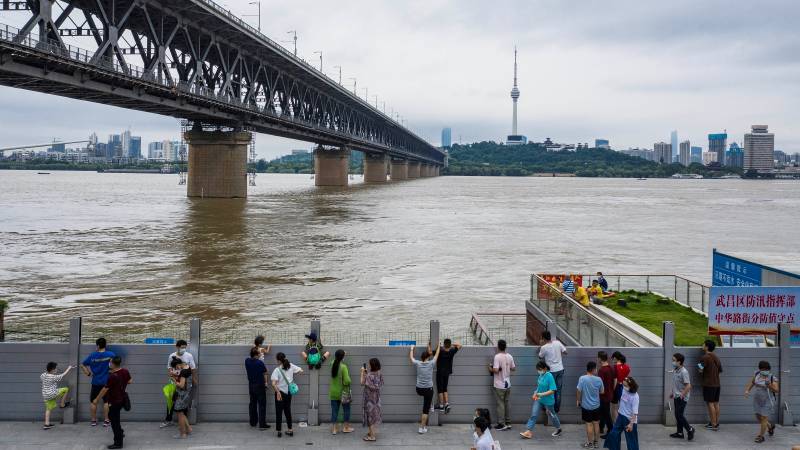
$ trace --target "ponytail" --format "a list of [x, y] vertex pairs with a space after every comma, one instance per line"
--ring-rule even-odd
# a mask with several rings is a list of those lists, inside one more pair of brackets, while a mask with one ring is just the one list
[[331, 378], [336, 378], [338, 374], [340, 365], [345, 355], [344, 350], [338, 349], [335, 353], [335, 359], [332, 365], [331, 374]]
[[291, 365], [290, 361], [286, 358], [286, 356], [283, 352], [279, 352], [278, 354], [277, 352], [276, 358], [281, 364], [281, 365], [284, 370], [288, 370], [291, 366]]

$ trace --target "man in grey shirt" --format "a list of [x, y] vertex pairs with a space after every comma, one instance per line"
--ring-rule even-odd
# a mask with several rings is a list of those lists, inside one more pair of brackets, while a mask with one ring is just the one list
[[416, 393], [423, 397], [423, 407], [418, 432], [421, 434], [427, 433], [427, 427], [428, 415], [432, 405], [433, 394], [433, 373], [441, 348], [437, 342], [437, 349], [435, 354], [431, 359], [431, 347], [429, 346], [422, 354], [419, 361], [414, 358], [414, 346], [411, 346], [409, 354], [410, 361], [416, 368]]
[[670, 437], [684, 439], [683, 429], [686, 430], [689, 441], [693, 440], [695, 430], [688, 422], [684, 414], [689, 398], [691, 390], [690, 376], [687, 370], [684, 366], [685, 357], [680, 353], [675, 353], [672, 358], [673, 370], [673, 384], [670, 396], [674, 401], [674, 410], [677, 428], [677, 432], [670, 435]]

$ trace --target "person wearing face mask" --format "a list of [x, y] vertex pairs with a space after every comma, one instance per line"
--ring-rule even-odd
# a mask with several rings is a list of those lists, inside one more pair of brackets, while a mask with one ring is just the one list
[[473, 443], [471, 450], [494, 450], [499, 447], [496, 444], [490, 431], [490, 423], [484, 417], [475, 417], [473, 421], [474, 426]]
[[674, 411], [676, 422], [677, 432], [670, 435], [670, 437], [683, 439], [684, 435], [683, 431], [686, 430], [689, 441], [693, 440], [695, 430], [688, 422], [684, 414], [689, 398], [692, 387], [690, 381], [690, 377], [688, 371], [684, 366], [685, 356], [680, 353], [675, 353], [672, 358], [673, 371], [673, 388], [670, 397], [674, 402]]
[[[187, 364], [192, 373], [192, 379], [191, 388], [193, 390], [188, 393], [192, 396], [194, 387], [197, 381], [196, 364], [193, 355], [187, 351], [188, 344], [185, 340], [181, 339], [176, 342], [176, 351], [170, 354], [168, 358], [167, 369], [167, 374], [171, 383], [177, 382], [179, 371], [176, 372], [172, 364], [173, 359], [178, 359], [182, 362]], [[161, 423], [160, 428], [164, 428], [173, 425], [174, 401], [175, 399], [173, 395], [173, 403], [172, 408], [169, 408], [163, 422]]]
[[773, 413], [776, 401], [775, 394], [779, 392], [778, 378], [772, 374], [769, 362], [765, 361], [760, 361], [758, 365], [758, 369], [748, 383], [744, 394], [747, 398], [753, 390], [753, 406], [756, 417], [760, 424], [760, 430], [759, 434], [755, 439], [755, 443], [763, 443], [765, 439], [764, 435], [766, 431], [770, 436], [774, 436], [775, 424], [770, 424], [769, 419]]
[[538, 413], [543, 407], [550, 416], [552, 420], [552, 424], [556, 429], [552, 434], [553, 437], [559, 437], [562, 433], [561, 425], [558, 417], [554, 409], [555, 401], [555, 396], [557, 389], [555, 381], [548, 365], [543, 361], [539, 361], [536, 366], [538, 374], [537, 388], [532, 397], [534, 402], [533, 404], [531, 416], [526, 425], [527, 430], [519, 435], [525, 439], [531, 439], [533, 436], [533, 430], [536, 424]]
[[608, 433], [603, 447], [612, 450], [621, 450], [621, 439], [624, 431], [627, 446], [627, 450], [639, 450], [637, 425], [639, 405], [638, 384], [632, 377], [627, 377], [622, 381], [623, 390], [619, 402], [618, 414], [612, 430]]

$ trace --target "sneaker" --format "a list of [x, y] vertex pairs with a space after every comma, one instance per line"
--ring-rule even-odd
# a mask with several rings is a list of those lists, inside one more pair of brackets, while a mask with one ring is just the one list
[[598, 441], [594, 441], [593, 443], [593, 447], [594, 449], [598, 449], [600, 448], [599, 445]]
[[104, 420], [103, 425], [103, 427], [107, 427], [106, 428], [110, 426], [111, 424], [109, 420]]
[[551, 435], [551, 436], [556, 437], [558, 437], [562, 435], [562, 430], [563, 429], [559, 428], [558, 429], [554, 431]]
[[583, 444], [582, 443], [582, 448], [585, 448], [589, 449], [594, 448], [593, 443], [591, 442], [587, 442]]
[[433, 409], [436, 411], [440, 411], [444, 410], [444, 406], [440, 404], [437, 404], [433, 406]]
[[159, 427], [160, 428], [165, 428], [171, 426], [175, 425], [174, 424], [173, 422], [162, 422]]
[[90, 426], [92, 427], [96, 427], [98, 424], [99, 423], [95, 420], [94, 420], [90, 422]]
[[705, 425], [706, 430], [707, 429], [709, 429], [709, 430], [714, 428], [714, 425], [710, 422]]
[[505, 424], [499, 423], [495, 425], [494, 429], [500, 431], [505, 429]]
[[668, 435], [672, 438], [676, 438], [683, 439], [684, 437], [685, 436], [681, 433], [676, 433], [678, 432]]
[[427, 427], [419, 427], [418, 432], [419, 434], [423, 434], [427, 433], [428, 430]]
[[512, 428], [510, 424], [506, 423], [500, 430], [501, 431], [511, 430]]
[[711, 429], [711, 430], [717, 432], [715, 431], [719, 431], [719, 424], [715, 424]]
[[693, 428], [689, 428], [691, 429], [687, 430], [687, 437], [688, 441], [692, 441], [694, 437], [695, 429]]
[[451, 409], [450, 405], [449, 404], [445, 404], [444, 406], [444, 410], [445, 414], [449, 414]]
[[43, 426], [43, 430], [48, 430], [54, 427], [54, 425], [50, 424], [46, 424], [44, 425]]

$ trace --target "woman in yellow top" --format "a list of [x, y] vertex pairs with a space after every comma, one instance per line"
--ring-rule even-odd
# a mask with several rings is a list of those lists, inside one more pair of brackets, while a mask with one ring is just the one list
[[581, 286], [577, 286], [573, 295], [575, 300], [579, 302], [583, 307], [589, 307], [591, 304], [587, 290]]

